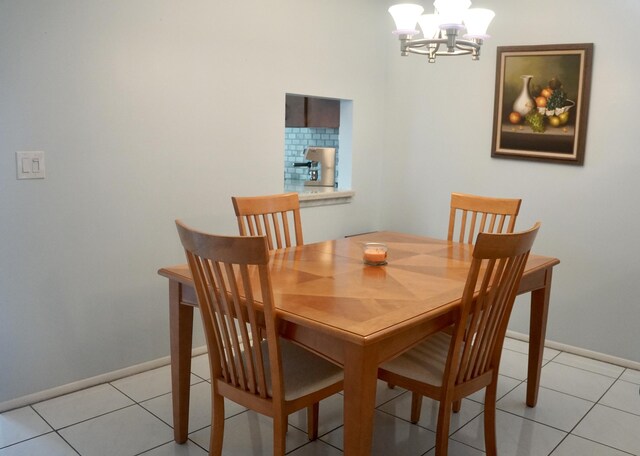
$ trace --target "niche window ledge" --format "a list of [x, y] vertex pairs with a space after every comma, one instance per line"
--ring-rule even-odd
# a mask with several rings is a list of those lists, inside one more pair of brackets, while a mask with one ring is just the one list
[[346, 204], [350, 203], [355, 194], [355, 192], [350, 189], [346, 189], [325, 187], [310, 187], [302, 185], [286, 185], [284, 190], [287, 192], [296, 192], [299, 194], [300, 208], [319, 206]]

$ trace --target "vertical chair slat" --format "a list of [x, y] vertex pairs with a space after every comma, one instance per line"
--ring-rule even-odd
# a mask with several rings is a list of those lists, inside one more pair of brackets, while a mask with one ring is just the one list
[[[214, 281], [210, 261], [200, 258], [201, 272], [204, 278], [198, 279], [207, 284], [207, 289], [202, 293], [206, 296], [205, 305], [201, 305], [203, 316], [203, 320], [205, 314], [210, 315], [210, 319], [215, 329], [216, 340], [218, 344], [218, 350], [220, 354], [220, 364], [222, 369], [225, 374], [225, 379], [230, 382], [235, 381], [235, 369], [229, 364], [230, 356], [227, 350], [228, 344], [228, 336], [226, 332], [226, 325], [219, 304], [219, 295], [214, 295], [217, 291], [217, 285]], [[197, 284], [199, 280], [194, 277], [194, 280]]]
[[224, 377], [228, 382], [235, 378], [235, 370], [229, 364], [230, 360], [225, 347], [228, 347], [228, 336], [226, 336], [226, 325], [222, 310], [219, 304], [221, 300], [219, 288], [213, 279], [214, 275], [210, 269], [212, 265], [208, 260], [205, 264], [205, 268], [209, 269], [206, 275], [210, 288], [208, 295], [209, 299], [207, 303], [207, 311], [211, 316], [215, 329], [215, 334], [217, 343], [217, 347], [220, 354], [221, 367], [224, 373]]
[[470, 232], [470, 238], [468, 242], [473, 243], [474, 240], [477, 232], [482, 232], [491, 231], [489, 230], [491, 229], [487, 230], [487, 213], [481, 212], [477, 212], [477, 211], [473, 213], [477, 216], [476, 217], [481, 214], [481, 219], [477, 229], [478, 230], [474, 229], [473, 232]]
[[281, 215], [282, 224], [284, 233], [284, 238], [286, 243], [286, 247], [290, 247], [291, 245], [291, 240], [289, 228], [289, 222], [288, 217], [286, 212], [282, 212]]
[[486, 371], [486, 362], [489, 357], [490, 350], [492, 345], [492, 341], [496, 333], [496, 328], [499, 323], [499, 318], [501, 314], [500, 310], [502, 291], [504, 287], [503, 276], [504, 269], [506, 265], [504, 260], [501, 259], [499, 263], [494, 267], [492, 274], [492, 283], [491, 288], [487, 295], [488, 304], [486, 309], [487, 319], [482, 338], [478, 342], [480, 346], [480, 355], [478, 358], [475, 370], [474, 375], [478, 375], [482, 372]]
[[496, 232], [496, 226], [497, 214], [485, 214], [485, 219], [488, 215], [489, 220], [488, 227], [482, 231], [486, 232], [490, 232], [491, 233]]
[[246, 219], [247, 219], [248, 229], [248, 235], [252, 236], [256, 236], [260, 230], [260, 223], [258, 217], [254, 216], [247, 216]]
[[277, 249], [277, 241], [274, 235], [274, 231], [271, 219], [272, 219], [272, 214], [266, 213], [259, 216], [261, 220], [264, 227], [263, 234], [267, 236], [268, 244], [270, 249]]
[[476, 232], [477, 221], [477, 217], [478, 213], [474, 211], [470, 211], [471, 215], [472, 213], [471, 221], [470, 226], [469, 224], [467, 243], [471, 243], [473, 242], [474, 234], [475, 230]]
[[454, 233], [455, 223], [457, 212], [457, 210], [456, 210], [452, 207], [450, 211], [448, 233], [447, 239], [452, 241], [454, 238]]
[[481, 356], [481, 350], [483, 346], [482, 342], [485, 332], [488, 318], [490, 314], [491, 302], [490, 289], [491, 291], [491, 283], [487, 279], [493, 276], [493, 272], [495, 265], [494, 261], [490, 260], [487, 265], [484, 274], [478, 297], [471, 308], [478, 317], [477, 329], [472, 340], [469, 342], [471, 346], [471, 355], [467, 375], [465, 380], [469, 380], [477, 375], [478, 360]]
[[[235, 337], [238, 363], [242, 366], [242, 370], [244, 377], [244, 388], [249, 391], [255, 394], [257, 391], [257, 386], [255, 380], [254, 365], [251, 342], [247, 332], [246, 319], [245, 321], [243, 306], [248, 306], [253, 305], [253, 299], [251, 295], [247, 296], [245, 291], [244, 305], [241, 301], [241, 296], [235, 274], [233, 265], [225, 263], [225, 269], [227, 280], [229, 284], [229, 289], [231, 293], [235, 319], [238, 324], [234, 324]], [[241, 265], [240, 269], [246, 268], [246, 265]]]
[[204, 295], [208, 297], [205, 308], [203, 307], [207, 314], [210, 314], [212, 319], [215, 318], [216, 338], [219, 344], [219, 349], [221, 353], [221, 362], [222, 368], [226, 373], [225, 378], [234, 382], [237, 376], [235, 368], [232, 361], [233, 360], [232, 353], [229, 352], [229, 337], [227, 327], [225, 314], [220, 305], [220, 298], [218, 284], [216, 283], [215, 274], [212, 269], [216, 266], [208, 260], [201, 259], [201, 263], [202, 273], [204, 277], [202, 280], [209, 285]]
[[251, 349], [256, 386], [258, 392], [261, 397], [267, 397], [267, 390], [265, 370], [266, 365], [263, 356], [261, 346], [261, 330], [259, 326], [255, 308], [254, 298], [252, 288], [248, 285], [251, 283], [247, 267], [240, 269], [242, 281], [245, 285], [246, 307], [251, 335], [249, 342]]
[[277, 249], [283, 248], [283, 243], [279, 220], [278, 221], [277, 213], [271, 213], [267, 215], [269, 215], [269, 219], [273, 227], [273, 234], [269, 234], [269, 237], [275, 238], [275, 244], [274, 248], [279, 248]]
[[[477, 312], [473, 312], [473, 307], [463, 309], [460, 318], [461, 321], [468, 321], [465, 327], [466, 339], [468, 343], [463, 344], [462, 353], [459, 359], [457, 368], [458, 370], [456, 383], [460, 383], [466, 381], [473, 347], [472, 342], [476, 333], [480, 316]], [[478, 279], [481, 263], [476, 261], [471, 267], [468, 277], [468, 281], [475, 284]], [[468, 298], [465, 296], [469, 293], [473, 293], [474, 287], [466, 287], [463, 301]], [[482, 293], [477, 299], [483, 299]], [[467, 320], [471, 317], [470, 321]]]
[[239, 361], [237, 356], [238, 350], [237, 337], [235, 327], [233, 307], [229, 302], [229, 292], [227, 284], [225, 282], [222, 267], [219, 263], [214, 263], [213, 273], [217, 275], [217, 286], [220, 290], [219, 295], [219, 306], [221, 310], [221, 315], [223, 323], [223, 329], [226, 341], [225, 344], [228, 357], [228, 363], [233, 373], [234, 384], [244, 387], [244, 371], [243, 367]]
[[203, 324], [211, 330], [206, 334], [213, 334], [217, 349], [212, 355], [217, 362], [211, 364], [212, 375], [217, 375], [218, 370], [225, 379], [231, 378], [225, 363], [225, 356], [222, 347], [222, 342], [216, 319], [214, 313], [210, 311], [210, 306], [213, 300], [209, 292], [198, 285], [208, 283], [204, 271], [203, 260], [190, 252], [187, 252], [187, 260], [192, 271], [194, 271], [194, 278], [199, 295], [205, 299], [206, 304], [203, 308]]
[[466, 230], [466, 228], [467, 212], [463, 210], [461, 216], [460, 233], [459, 242], [461, 243], [466, 242], [464, 238]]
[[477, 338], [476, 342], [478, 345], [478, 356], [475, 363], [473, 377], [479, 375], [483, 372], [484, 360], [492, 335], [492, 324], [497, 324], [496, 317], [496, 306], [499, 305], [500, 287], [502, 283], [505, 261], [501, 259], [497, 262], [494, 260], [490, 260], [491, 270], [487, 271], [490, 279], [490, 286], [484, 290], [486, 297], [486, 304], [483, 315], [485, 319], [481, 336]]

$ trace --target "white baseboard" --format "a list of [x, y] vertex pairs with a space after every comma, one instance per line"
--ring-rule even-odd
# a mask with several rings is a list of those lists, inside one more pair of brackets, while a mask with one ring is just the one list
[[[109, 382], [157, 368], [170, 364], [170, 356], [161, 358], [103, 374], [42, 391], [0, 403], [0, 413], [32, 404], [77, 391], [101, 384]], [[206, 345], [192, 349], [192, 356], [197, 356], [207, 352]]]
[[[640, 370], [640, 362], [637, 362], [585, 349], [545, 339], [545, 345], [546, 347], [577, 355], [631, 369]], [[507, 330], [506, 336], [515, 339], [521, 340], [527, 342], [529, 341], [529, 335], [513, 331]]]

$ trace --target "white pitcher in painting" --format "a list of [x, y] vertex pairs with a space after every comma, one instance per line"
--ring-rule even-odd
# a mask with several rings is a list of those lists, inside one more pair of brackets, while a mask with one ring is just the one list
[[520, 94], [514, 102], [513, 105], [513, 111], [517, 112], [523, 116], [529, 113], [536, 106], [535, 101], [531, 95], [529, 91], [529, 85], [533, 75], [522, 75], [521, 77], [523, 81], [523, 86]]

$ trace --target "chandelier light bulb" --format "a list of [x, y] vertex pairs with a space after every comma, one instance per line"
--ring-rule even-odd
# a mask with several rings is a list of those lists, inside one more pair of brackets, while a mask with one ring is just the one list
[[418, 19], [425, 9], [421, 6], [416, 4], [410, 4], [406, 3], [404, 4], [398, 4], [391, 6], [388, 10], [395, 22], [396, 26], [395, 34], [402, 35], [407, 35], [411, 36], [418, 33], [416, 26]]
[[440, 27], [444, 29], [453, 27], [460, 28], [462, 27], [465, 12], [468, 10], [471, 4], [471, 0], [436, 0], [433, 4], [440, 19]]
[[465, 12], [464, 22], [467, 32], [464, 37], [473, 38], [484, 39], [488, 38], [487, 31], [488, 27], [495, 16], [495, 14], [492, 10], [480, 8], [471, 8]]
[[422, 32], [425, 39], [429, 39], [438, 38], [440, 31], [440, 24], [438, 16], [435, 14], [423, 14], [418, 20]]

